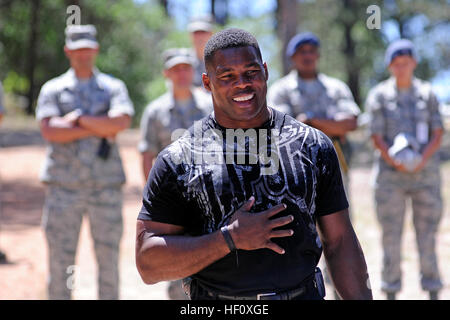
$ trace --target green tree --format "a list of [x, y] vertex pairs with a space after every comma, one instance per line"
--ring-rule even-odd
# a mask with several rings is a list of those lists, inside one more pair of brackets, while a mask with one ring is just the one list
[[[98, 31], [98, 40], [101, 46], [97, 64], [102, 71], [122, 79], [126, 84], [137, 111], [136, 122], [149, 98], [148, 86], [153, 80], [161, 78], [161, 63], [160, 58], [164, 42], [173, 28], [172, 24], [164, 14], [164, 10], [157, 1], [136, 2], [132, 0], [105, 0], [93, 1], [83, 0], [73, 1], [55, 0], [51, 1], [0, 0], [0, 79], [4, 79], [5, 91], [29, 97], [29, 113], [32, 113], [39, 90], [43, 83], [67, 70], [70, 65], [63, 52], [64, 40], [64, 31], [68, 16], [66, 12], [67, 6], [71, 4], [79, 5], [81, 10], [81, 24], [95, 24]], [[34, 10], [38, 4], [38, 10]]]

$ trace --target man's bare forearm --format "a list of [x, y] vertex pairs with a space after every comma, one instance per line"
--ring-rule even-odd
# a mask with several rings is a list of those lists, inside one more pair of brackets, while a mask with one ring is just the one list
[[363, 253], [356, 236], [353, 231], [342, 237], [338, 243], [332, 247], [328, 246], [324, 242], [324, 253], [328, 267], [336, 289], [339, 294], [343, 299], [370, 300], [372, 299], [372, 292], [371, 292], [367, 267]]
[[107, 137], [114, 136], [121, 131], [126, 129], [130, 126], [131, 122], [130, 117], [125, 115], [117, 117], [99, 116], [88, 116], [84, 115], [78, 118], [78, 122], [79, 126], [85, 128], [94, 132], [100, 136]]
[[220, 231], [198, 237], [194, 237], [178, 235], [170, 235], [152, 236], [144, 231], [139, 235], [136, 256], [136, 261], [138, 269], [144, 282], [148, 284], [152, 284], [162, 281], [180, 279], [195, 274], [214, 262], [225, 256], [230, 252]]

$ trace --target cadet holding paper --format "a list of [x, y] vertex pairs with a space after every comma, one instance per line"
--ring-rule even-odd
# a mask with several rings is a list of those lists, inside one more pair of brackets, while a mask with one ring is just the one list
[[395, 299], [395, 295], [401, 288], [401, 240], [405, 209], [405, 203], [408, 198], [412, 199], [413, 218], [420, 258], [421, 285], [424, 290], [429, 291], [430, 299], [437, 299], [439, 291], [442, 287], [435, 250], [435, 238], [442, 212], [442, 203], [440, 185], [439, 158], [438, 151], [443, 133], [443, 127], [439, 109], [439, 104], [428, 83], [414, 77], [413, 73], [417, 65], [417, 60], [413, 44], [408, 40], [402, 39], [391, 44], [387, 49], [385, 60], [392, 77], [380, 83], [370, 91], [365, 105], [371, 116], [370, 132], [377, 154], [375, 169], [375, 198], [377, 215], [383, 231], [382, 238], [384, 253], [382, 276], [382, 290], [387, 293], [387, 299]]

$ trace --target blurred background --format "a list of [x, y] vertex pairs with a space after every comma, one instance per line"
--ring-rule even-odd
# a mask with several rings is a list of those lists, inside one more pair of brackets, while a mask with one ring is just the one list
[[[118, 136], [127, 177], [125, 188], [124, 217], [125, 226], [121, 257], [121, 298], [126, 299], [167, 299], [166, 282], [146, 287], [140, 279], [134, 263], [134, 229], [144, 183], [140, 166], [140, 156], [136, 147], [139, 136], [138, 125], [143, 110], [148, 103], [166, 91], [166, 83], [162, 73], [161, 52], [170, 47], [190, 47], [191, 43], [186, 26], [190, 19], [203, 14], [213, 14], [218, 30], [228, 27], [239, 27], [250, 31], [259, 41], [264, 59], [269, 67], [269, 85], [287, 73], [290, 67], [283, 50], [291, 37], [300, 31], [313, 31], [321, 40], [320, 71], [347, 83], [362, 111], [368, 90], [378, 82], [389, 77], [382, 60], [388, 43], [399, 38], [407, 38], [414, 41], [420, 60], [415, 76], [431, 82], [441, 104], [441, 110], [448, 129], [450, 116], [450, 0], [412, 1], [341, 0], [260, 0], [256, 1], [216, 0], [0, 0], [0, 80], [3, 84], [6, 113], [0, 127], [0, 177], [1, 184], [0, 249], [8, 255], [8, 263], [0, 266], [0, 299], [45, 299], [45, 286], [47, 268], [46, 247], [40, 221], [45, 190], [37, 178], [45, 155], [45, 145], [34, 117], [36, 102], [41, 86], [48, 80], [61, 74], [70, 67], [64, 53], [64, 31], [68, 17], [67, 6], [76, 5], [81, 8], [81, 24], [95, 24], [101, 49], [96, 65], [102, 71], [125, 81], [136, 110], [133, 127]], [[375, 298], [382, 298], [379, 288], [382, 255], [379, 229], [373, 208], [372, 192], [369, 183], [373, 150], [365, 131], [365, 116], [360, 116], [360, 128], [349, 136], [355, 147], [351, 175], [351, 193], [355, 227], [366, 255]], [[441, 150], [444, 204], [444, 214], [438, 238], [438, 252], [445, 286], [440, 298], [450, 299], [450, 225], [449, 216], [450, 182], [450, 138], [447, 130]], [[86, 220], [83, 226], [77, 259], [79, 266], [76, 282], [75, 299], [95, 299], [95, 265]], [[426, 297], [419, 287], [418, 262], [412, 225], [407, 221], [404, 240], [404, 289], [399, 299], [421, 299]], [[366, 22], [370, 15], [366, 10], [371, 4], [380, 7], [381, 19], [380, 29], [369, 29]]]

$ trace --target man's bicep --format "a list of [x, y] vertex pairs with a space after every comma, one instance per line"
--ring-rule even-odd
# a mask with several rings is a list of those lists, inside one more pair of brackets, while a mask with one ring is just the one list
[[144, 233], [144, 232], [150, 236], [167, 235], [175, 235], [184, 233], [184, 228], [185, 227], [181, 226], [153, 221], [137, 219], [137, 231], [136, 233], [138, 236]]
[[344, 209], [331, 214], [326, 215], [318, 217], [317, 223], [319, 229], [322, 242], [327, 245], [331, 245], [335, 243], [339, 242], [345, 233], [352, 231], [352, 227], [350, 219], [348, 209]]

